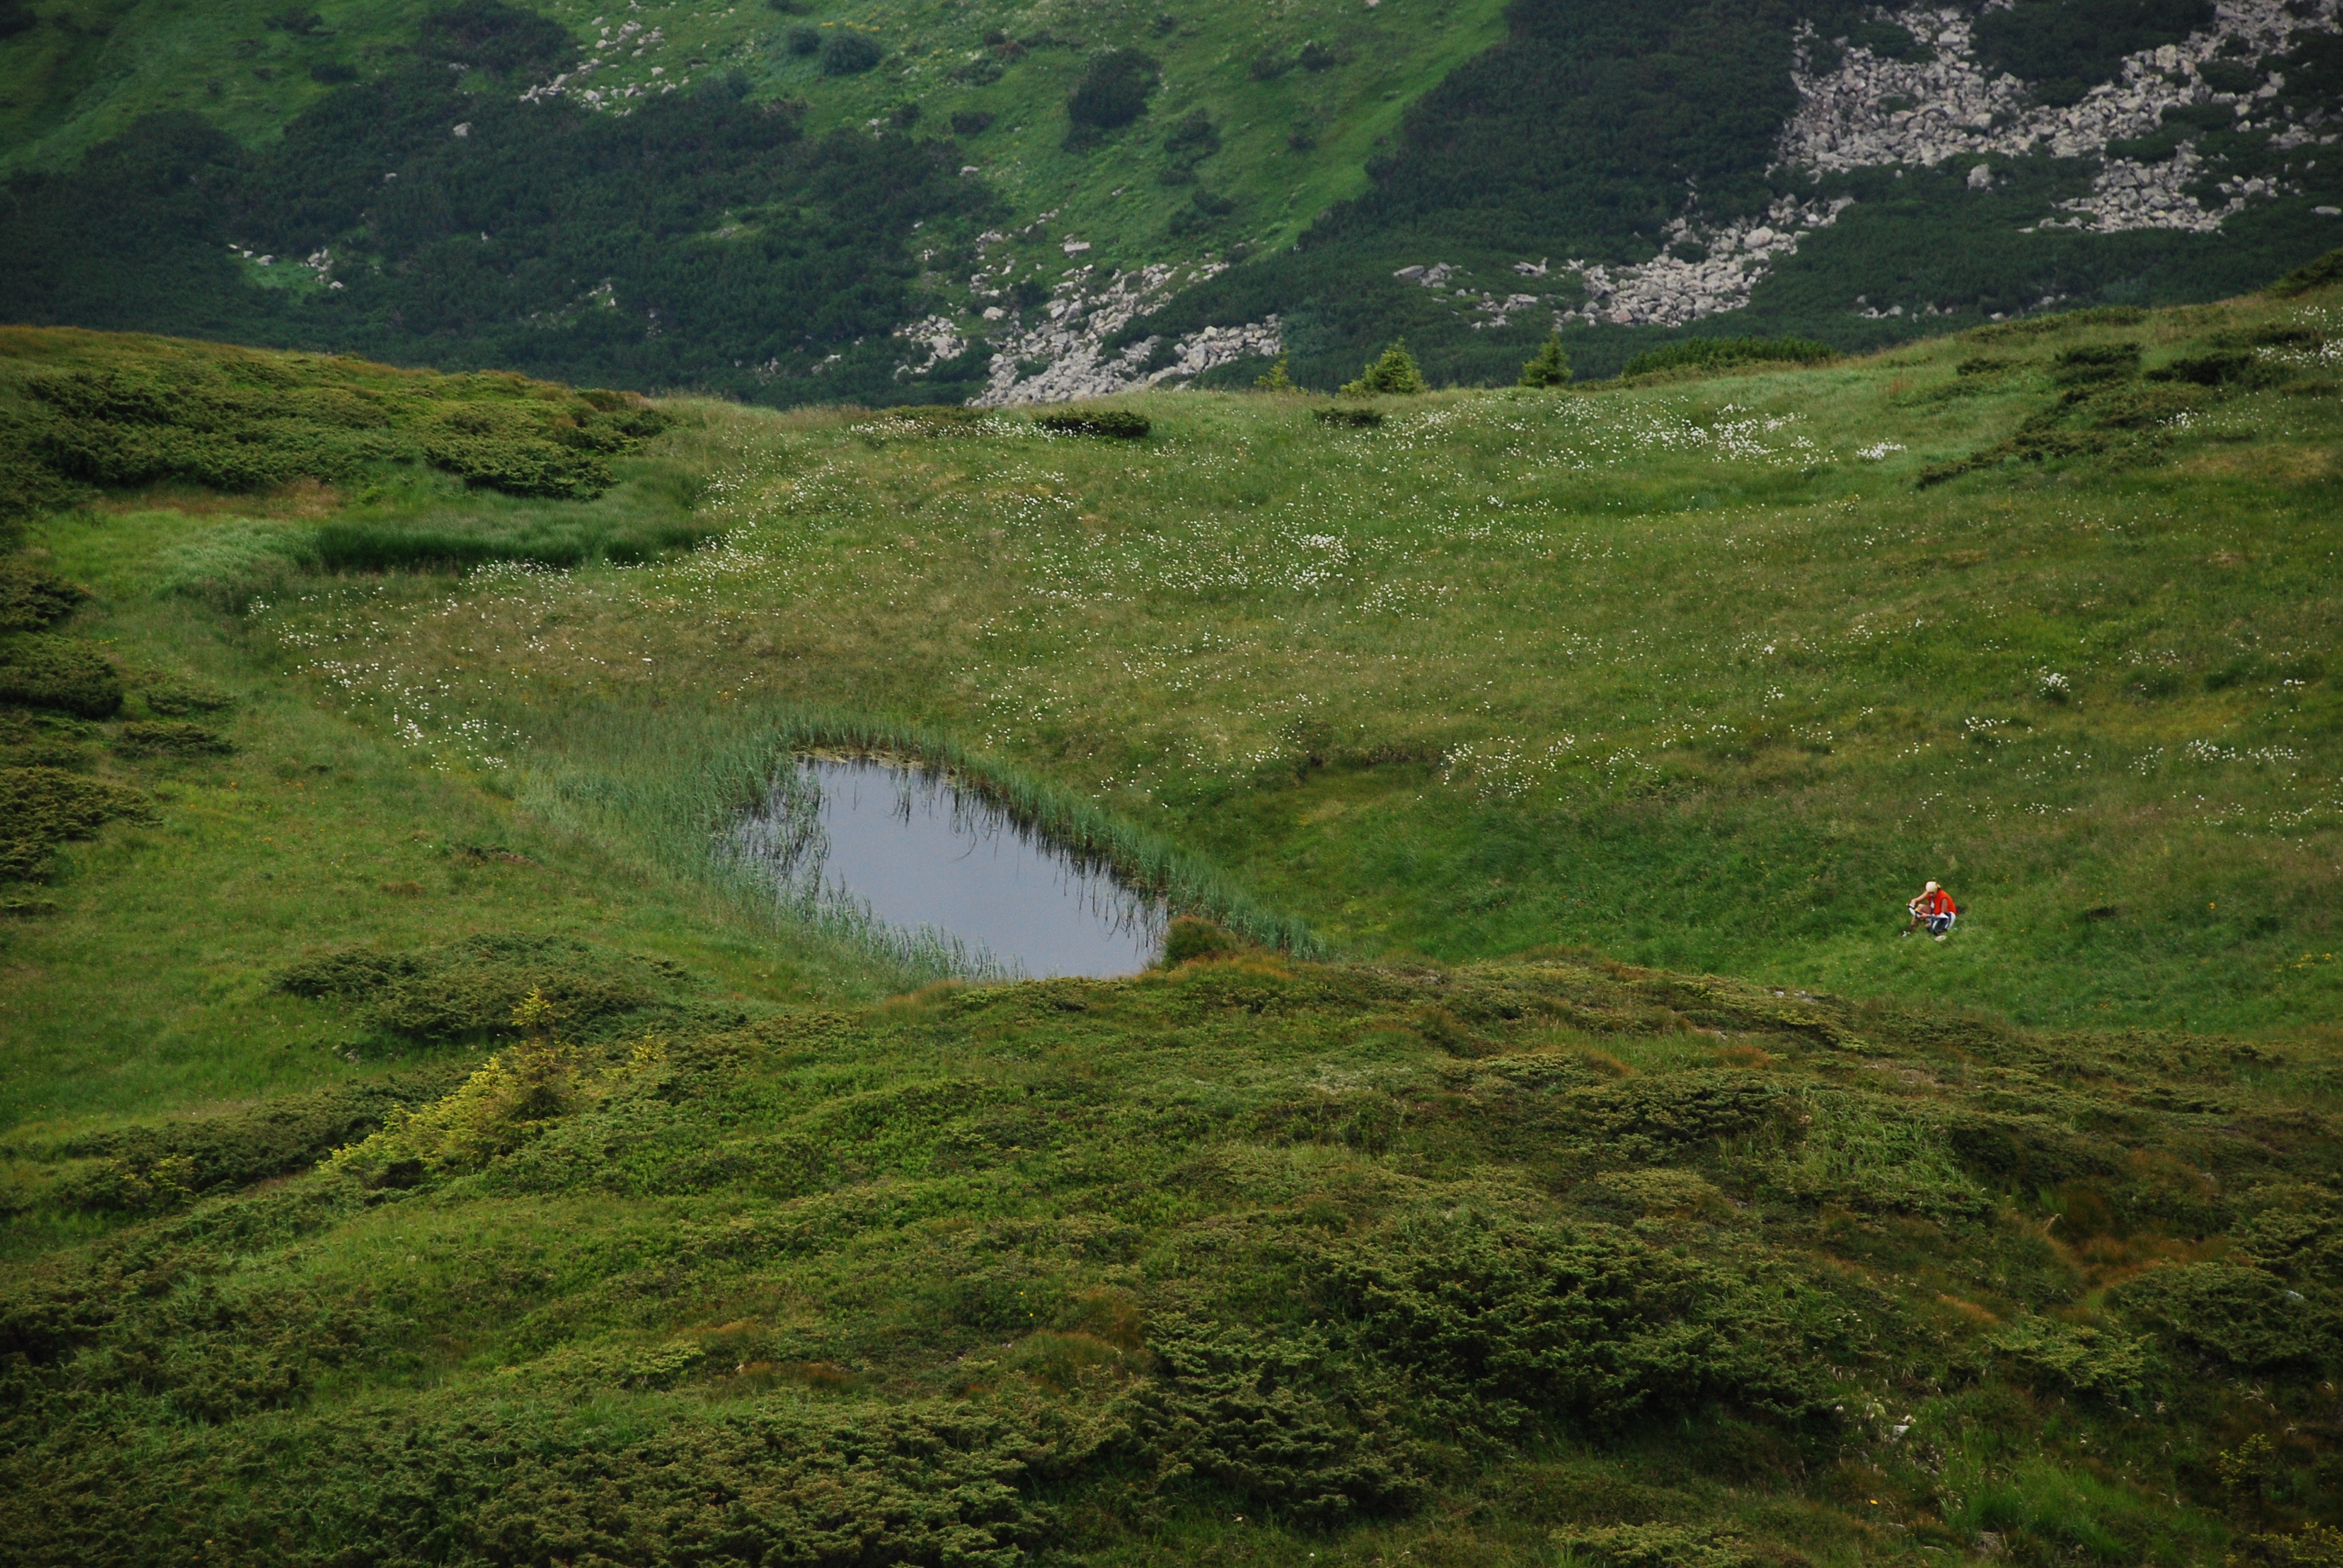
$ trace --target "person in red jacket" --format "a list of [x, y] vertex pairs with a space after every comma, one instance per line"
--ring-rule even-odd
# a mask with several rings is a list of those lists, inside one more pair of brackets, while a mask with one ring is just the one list
[[1939, 942], [1946, 940], [1956, 919], [1959, 911], [1954, 900], [1935, 880], [1929, 880], [1922, 893], [1906, 905], [1912, 918], [1903, 934], [1906, 935], [1924, 928]]

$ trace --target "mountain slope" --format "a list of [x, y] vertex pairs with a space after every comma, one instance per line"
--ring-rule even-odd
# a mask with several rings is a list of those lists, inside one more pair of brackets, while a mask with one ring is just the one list
[[[1182, 392], [1128, 399], [1121, 441], [1000, 411], [770, 410], [60, 328], [0, 332], [0, 1530], [26, 1563], [1057, 1565], [1422, 1562], [1727, 1568], [1916, 1562], [2319, 1566], [2337, 1541], [2343, 1327], [2332, 866], [2343, 849], [2343, 680], [2335, 665], [2343, 253], [2261, 295], [2206, 307], [2049, 314], [1832, 364], [1685, 364], [1606, 386], [1346, 399]], [[1212, 903], [1265, 938], [1120, 980], [968, 985], [920, 949], [776, 900], [722, 851], [785, 758], [816, 744], [915, 753], [1115, 848], [1167, 844], [1252, 897]], [[1966, 910], [1946, 943], [1898, 938], [1903, 900], [1933, 875]]]
[[[1684, 332], [1787, 333], [1862, 348], [1949, 324], [2077, 306], [2218, 297], [2331, 247], [2343, 207], [2343, 65], [2335, 0], [2034, 1], [1985, 11], [1721, 0], [1658, 14], [1551, 0], [1488, 4], [1298, 5], [1264, 27], [1251, 8], [721, 6], [365, 7], [362, 13], [85, 3], [0, 39], [15, 194], [0, 235], [17, 318], [181, 331], [789, 402], [1043, 398], [1252, 377], [1282, 350], [1303, 383], [1331, 387], [1391, 337], [1406, 334], [1439, 380], [1500, 381], [1556, 326], [1585, 373]], [[157, 111], [194, 118], [128, 128]]]

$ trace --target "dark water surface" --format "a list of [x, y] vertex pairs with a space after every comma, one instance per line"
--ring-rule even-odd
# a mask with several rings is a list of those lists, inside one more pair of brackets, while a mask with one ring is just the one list
[[1032, 978], [1127, 975], [1148, 966], [1159, 950], [1166, 920], [1161, 902], [1121, 884], [1104, 868], [1031, 832], [988, 799], [960, 789], [939, 771], [870, 759], [800, 759], [792, 774], [778, 781], [770, 803], [742, 824], [740, 842], [787, 884], [854, 909], [898, 930], [957, 940], [972, 957]]

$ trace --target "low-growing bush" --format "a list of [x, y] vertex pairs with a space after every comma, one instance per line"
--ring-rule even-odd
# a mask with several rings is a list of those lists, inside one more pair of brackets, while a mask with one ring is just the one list
[[[378, 1131], [331, 1153], [327, 1168], [376, 1187], [407, 1187], [438, 1173], [471, 1171], [523, 1146], [579, 1107], [602, 1100], [617, 1086], [665, 1060], [661, 1047], [644, 1042], [622, 1063], [596, 1072], [581, 1062], [578, 1050], [543, 1036], [518, 1042], [491, 1056], [455, 1091], [418, 1111], [392, 1106]], [[514, 1011], [522, 1024], [531, 1006], [543, 1006], [533, 991]]]
[[73, 1209], [129, 1211], [165, 1209], [208, 1192], [306, 1170], [344, 1145], [372, 1133], [397, 1106], [438, 1100], [459, 1081], [454, 1071], [427, 1070], [272, 1098], [261, 1103], [219, 1113], [110, 1130], [74, 1137], [57, 1151], [64, 1160], [91, 1162], [69, 1169], [40, 1199]]
[[1361, 428], [1379, 427], [1384, 421], [1385, 415], [1378, 409], [1329, 407], [1313, 409], [1312, 416], [1319, 423], [1336, 427]]
[[414, 377], [382, 385], [389, 371], [336, 379], [331, 361], [302, 361], [300, 373], [258, 359], [149, 362], [125, 349], [99, 367], [36, 371], [25, 387], [49, 412], [18, 433], [30, 456], [62, 477], [116, 487], [180, 481], [235, 493], [263, 489], [302, 477], [337, 482], [379, 464], [424, 461], [484, 487], [526, 496], [583, 498], [598, 494], [612, 482], [606, 459], [662, 432], [668, 419], [624, 393], [577, 394], [518, 377]]
[[97, 719], [109, 717], [120, 708], [126, 691], [120, 674], [100, 651], [87, 643], [49, 634], [20, 633], [0, 637], [0, 702], [13, 702]]
[[943, 436], [979, 433], [993, 416], [991, 411], [954, 404], [906, 405], [883, 411], [885, 418], [911, 434]]
[[152, 811], [145, 795], [126, 787], [52, 767], [0, 768], [0, 882], [40, 879], [47, 871], [50, 850], [60, 842], [93, 837], [105, 823], [118, 819], [144, 819]]
[[53, 572], [20, 557], [0, 559], [0, 633], [41, 630], [65, 618], [88, 596], [86, 590]]
[[1141, 439], [1149, 435], [1152, 427], [1146, 415], [1125, 409], [1083, 409], [1048, 412], [1035, 417], [1033, 424], [1050, 434], [1096, 436], [1124, 439]]
[[287, 967], [276, 977], [277, 988], [291, 994], [347, 1003], [358, 1024], [419, 1045], [486, 1040], [509, 1029], [514, 1005], [531, 993], [538, 995], [565, 1036], [588, 1041], [608, 1039], [628, 1025], [688, 1016], [689, 1006], [660, 998], [673, 981], [656, 963], [566, 939], [481, 933], [442, 947], [402, 952], [362, 945], [329, 950]]
[[1084, 132], [1094, 134], [1124, 126], [1141, 117], [1160, 80], [1161, 68], [1153, 58], [1137, 50], [1108, 49], [1091, 56], [1070, 95], [1066, 110], [1078, 137]]
[[1273, 1335], [1200, 1323], [1169, 1313], [1151, 1331], [1149, 1342], [1161, 1377], [1137, 1395], [1133, 1432], [1161, 1474], [1233, 1492], [1272, 1518], [1321, 1529], [1414, 1507], [1429, 1489], [1419, 1446], [1383, 1418], [1363, 1410], [1344, 1365], [1321, 1333]]
[[183, 758], [231, 755], [236, 748], [226, 737], [205, 726], [186, 720], [168, 719], [125, 723], [113, 741], [116, 750], [126, 756], [168, 757]]
[[1989, 1352], [2022, 1381], [2058, 1392], [2121, 1401], [2137, 1395], [2147, 1366], [2147, 1346], [2138, 1339], [2117, 1331], [2030, 1316], [2009, 1324], [1987, 1341]]
[[2277, 298], [2290, 298], [2343, 282], [2343, 246], [2329, 251], [2315, 260], [2284, 276], [2267, 288], [2264, 293]]
[[818, 55], [820, 67], [823, 74], [832, 75], [860, 75], [875, 68], [884, 57], [884, 49], [878, 40], [867, 34], [849, 27], [838, 27], [830, 30], [820, 41]]
[[183, 679], [167, 678], [149, 683], [137, 695], [150, 712], [164, 717], [184, 717], [191, 713], [217, 711], [233, 705], [234, 699], [226, 693], [203, 683]]
[[2080, 345], [2059, 351], [2052, 359], [2052, 377], [2060, 384], [2071, 385], [2119, 378], [2135, 373], [2138, 366], [2140, 351], [2137, 343], [2121, 342]]
[[1633, 357], [1621, 369], [1623, 377], [1673, 372], [1705, 372], [1745, 365], [1767, 363], [1810, 364], [1823, 363], [1835, 357], [1835, 350], [1818, 341], [1792, 337], [1766, 338], [1741, 337], [1697, 337]]
[[1172, 921], [1165, 934], [1161, 962], [1168, 968], [1200, 960], [1226, 956], [1237, 950], [1233, 940], [1216, 923], [1198, 917], [1183, 916]]
[[1755, 1568], [1763, 1559], [1753, 1553], [1738, 1537], [1710, 1528], [1664, 1523], [1579, 1526], [1554, 1531], [1550, 1538], [1561, 1568]]
[[1513, 1434], [1540, 1429], [1612, 1433], [1652, 1419], [1721, 1407], [1771, 1420], [1799, 1422], [1828, 1412], [1827, 1389], [1769, 1291], [1728, 1267], [1672, 1254], [1604, 1224], [1565, 1230], [1513, 1225], [1465, 1216], [1404, 1225], [1386, 1236], [1328, 1248], [1316, 1262], [1323, 1296], [1378, 1356], [1410, 1371], [1413, 1407], [1430, 1424]]
[[2119, 1285], [2110, 1297], [2126, 1317], [2152, 1327], [2177, 1347], [2244, 1372], [2332, 1368], [2342, 1347], [2336, 1312], [2325, 1301], [2308, 1296], [2263, 1270], [2225, 1262], [2197, 1262], [2157, 1268]]

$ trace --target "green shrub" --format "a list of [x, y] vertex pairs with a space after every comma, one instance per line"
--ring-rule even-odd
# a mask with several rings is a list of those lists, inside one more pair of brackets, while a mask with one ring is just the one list
[[822, 74], [837, 76], [862, 74], [875, 68], [884, 57], [884, 49], [878, 40], [869, 35], [849, 27], [838, 27], [830, 30], [821, 40], [819, 50], [819, 64]]
[[813, 25], [799, 24], [786, 28], [784, 37], [786, 51], [793, 56], [809, 57], [820, 53], [823, 43], [823, 35], [820, 29]]
[[2329, 251], [2315, 260], [2286, 275], [2264, 291], [2277, 298], [2291, 298], [2322, 288], [2343, 283], [2343, 246]]
[[2072, 385], [2124, 377], [2136, 373], [2141, 353], [2137, 343], [2125, 342], [2079, 345], [2059, 351], [2052, 361], [2053, 379], [2062, 384]]
[[2263, 360], [2247, 349], [2225, 348], [2200, 355], [2182, 357], [2147, 373], [2149, 380], [2176, 380], [2205, 387], [2217, 387], [2229, 384], [2248, 384], [2266, 377], [2268, 367]]
[[1708, 372], [1743, 365], [1766, 363], [1809, 364], [1822, 363], [1835, 357], [1835, 351], [1821, 342], [1793, 337], [1765, 338], [1744, 337], [1697, 337], [1635, 356], [1625, 363], [1620, 374], [1626, 377], [1684, 371]]
[[2007, 72], [2028, 83], [2040, 101], [2058, 107], [2077, 103], [2095, 85], [2118, 75], [2124, 55], [2186, 40], [2192, 32], [2213, 23], [2215, 8], [2210, 0], [2019, 0], [2012, 6], [1981, 13], [1974, 29], [1977, 53], [1991, 72]]
[[1222, 928], [1211, 920], [1196, 917], [1182, 916], [1172, 921], [1165, 934], [1161, 961], [1164, 967], [1171, 968], [1199, 960], [1225, 956], [1237, 950], [1235, 943]]
[[0, 768], [0, 882], [41, 879], [48, 869], [49, 850], [57, 843], [93, 837], [103, 824], [115, 819], [145, 819], [152, 811], [145, 796], [125, 787], [50, 767]]
[[131, 721], [123, 725], [113, 741], [116, 750], [126, 756], [178, 757], [219, 756], [232, 754], [236, 748], [226, 738], [204, 726], [186, 720]]
[[1035, 417], [1033, 423], [1045, 431], [1058, 435], [1092, 435], [1124, 439], [1144, 438], [1151, 433], [1151, 423], [1144, 414], [1124, 409], [1084, 409], [1044, 413]]
[[277, 1097], [234, 1111], [78, 1135], [57, 1151], [64, 1160], [93, 1162], [66, 1171], [42, 1197], [69, 1209], [136, 1211], [168, 1208], [211, 1191], [241, 1186], [307, 1169], [340, 1147], [379, 1129], [385, 1117], [402, 1104], [437, 1100], [457, 1086], [457, 1075], [446, 1070], [428, 1070]]
[[1559, 334], [1550, 336], [1538, 355], [1523, 365], [1518, 385], [1526, 387], [1551, 387], [1565, 385], [1572, 379], [1572, 368]]
[[576, 499], [591, 498], [609, 487], [613, 475], [598, 457], [544, 439], [518, 437], [494, 437], [449, 433], [427, 435], [424, 440], [424, 455], [433, 466], [455, 474], [472, 484], [519, 496]]
[[1516, 1432], [1545, 1426], [1612, 1432], [1664, 1417], [1722, 1407], [1785, 1422], [1809, 1420], [1828, 1408], [1825, 1386], [1769, 1291], [1729, 1268], [1668, 1252], [1604, 1224], [1565, 1229], [1500, 1224], [1466, 1215], [1408, 1225], [1381, 1238], [1329, 1248], [1317, 1262], [1322, 1294], [1379, 1357], [1411, 1372], [1414, 1407], [1427, 1422]]
[[183, 717], [191, 713], [216, 711], [233, 705], [234, 699], [226, 693], [199, 682], [176, 679], [163, 679], [143, 688], [137, 695], [150, 712], [166, 717]]
[[1753, 1568], [1763, 1559], [1752, 1553], [1737, 1537], [1706, 1527], [1656, 1523], [1592, 1527], [1581, 1526], [1554, 1531], [1550, 1537], [1562, 1568]]
[[19, 633], [0, 638], [0, 701], [55, 709], [93, 719], [108, 718], [119, 709], [125, 694], [122, 678], [113, 665], [91, 644], [46, 634]]
[[1850, 25], [1845, 35], [1848, 45], [1864, 47], [1881, 58], [1901, 61], [1924, 61], [1933, 58], [1934, 49], [1916, 39], [1908, 29], [1894, 22], [1883, 20], [1864, 20]]
[[2028, 1315], [2003, 1329], [1987, 1342], [1988, 1350], [2009, 1367], [2020, 1380], [2056, 1392], [2115, 1400], [2136, 1398], [2147, 1366], [2147, 1348], [2137, 1338], [2117, 1332]]
[[41, 630], [70, 614], [88, 595], [87, 590], [23, 558], [0, 558], [0, 633]]
[[1756, 1073], [1725, 1070], [1681, 1072], [1634, 1079], [1614, 1085], [1571, 1090], [1564, 1098], [1564, 1115], [1584, 1133], [1599, 1139], [1627, 1158], [1651, 1158], [1754, 1132], [1785, 1109], [1785, 1092], [1779, 1085]]
[[1141, 116], [1160, 79], [1160, 65], [1150, 56], [1137, 50], [1107, 49], [1091, 56], [1070, 95], [1066, 112], [1077, 132], [1101, 132], [1127, 126]]
[[1329, 407], [1313, 409], [1312, 416], [1319, 423], [1337, 427], [1373, 428], [1380, 427], [1384, 421], [1385, 415], [1378, 409]]
[[980, 136], [992, 125], [995, 117], [990, 112], [977, 110], [957, 110], [950, 116], [950, 123], [955, 135], [970, 137]]
[[980, 433], [993, 416], [991, 411], [953, 404], [907, 405], [885, 410], [882, 417], [902, 427], [908, 433], [941, 436]]
[[519, 1148], [578, 1109], [602, 1098], [625, 1079], [663, 1061], [661, 1048], [645, 1043], [623, 1068], [594, 1074], [582, 1066], [577, 1048], [541, 1039], [516, 1043], [490, 1057], [455, 1091], [417, 1112], [395, 1104], [378, 1130], [360, 1141], [333, 1151], [326, 1167], [375, 1187], [406, 1187], [438, 1173], [472, 1171]]
[[1402, 341], [1394, 341], [1363, 367], [1359, 378], [1342, 387], [1340, 395], [1349, 397], [1420, 394], [1428, 390], [1418, 364]]
[[1375, 1514], [1410, 1512], [1428, 1491], [1419, 1446], [1359, 1406], [1344, 1370], [1321, 1334], [1269, 1335], [1167, 1313], [1153, 1325], [1148, 1338], [1161, 1376], [1136, 1397], [1133, 1433], [1160, 1475], [1195, 1479], [1236, 1493], [1274, 1518], [1326, 1529]]
[[670, 979], [657, 964], [566, 939], [480, 934], [439, 948], [397, 952], [362, 945], [329, 950], [287, 967], [276, 976], [276, 988], [290, 994], [346, 1003], [359, 1025], [423, 1045], [484, 1040], [508, 1029], [515, 1003], [533, 992], [541, 996], [565, 1035], [590, 1040], [611, 1038], [623, 1028], [656, 1018], [675, 1019], [689, 1011], [678, 1004], [662, 1004], [659, 992]]
[[2242, 1371], [2314, 1370], [2333, 1366], [2339, 1349], [2336, 1312], [2322, 1300], [2311, 1298], [2262, 1270], [2224, 1262], [2201, 1262], [2160, 1267], [2117, 1286], [2109, 1298], [2126, 1316], [2152, 1327], [2177, 1346]]

